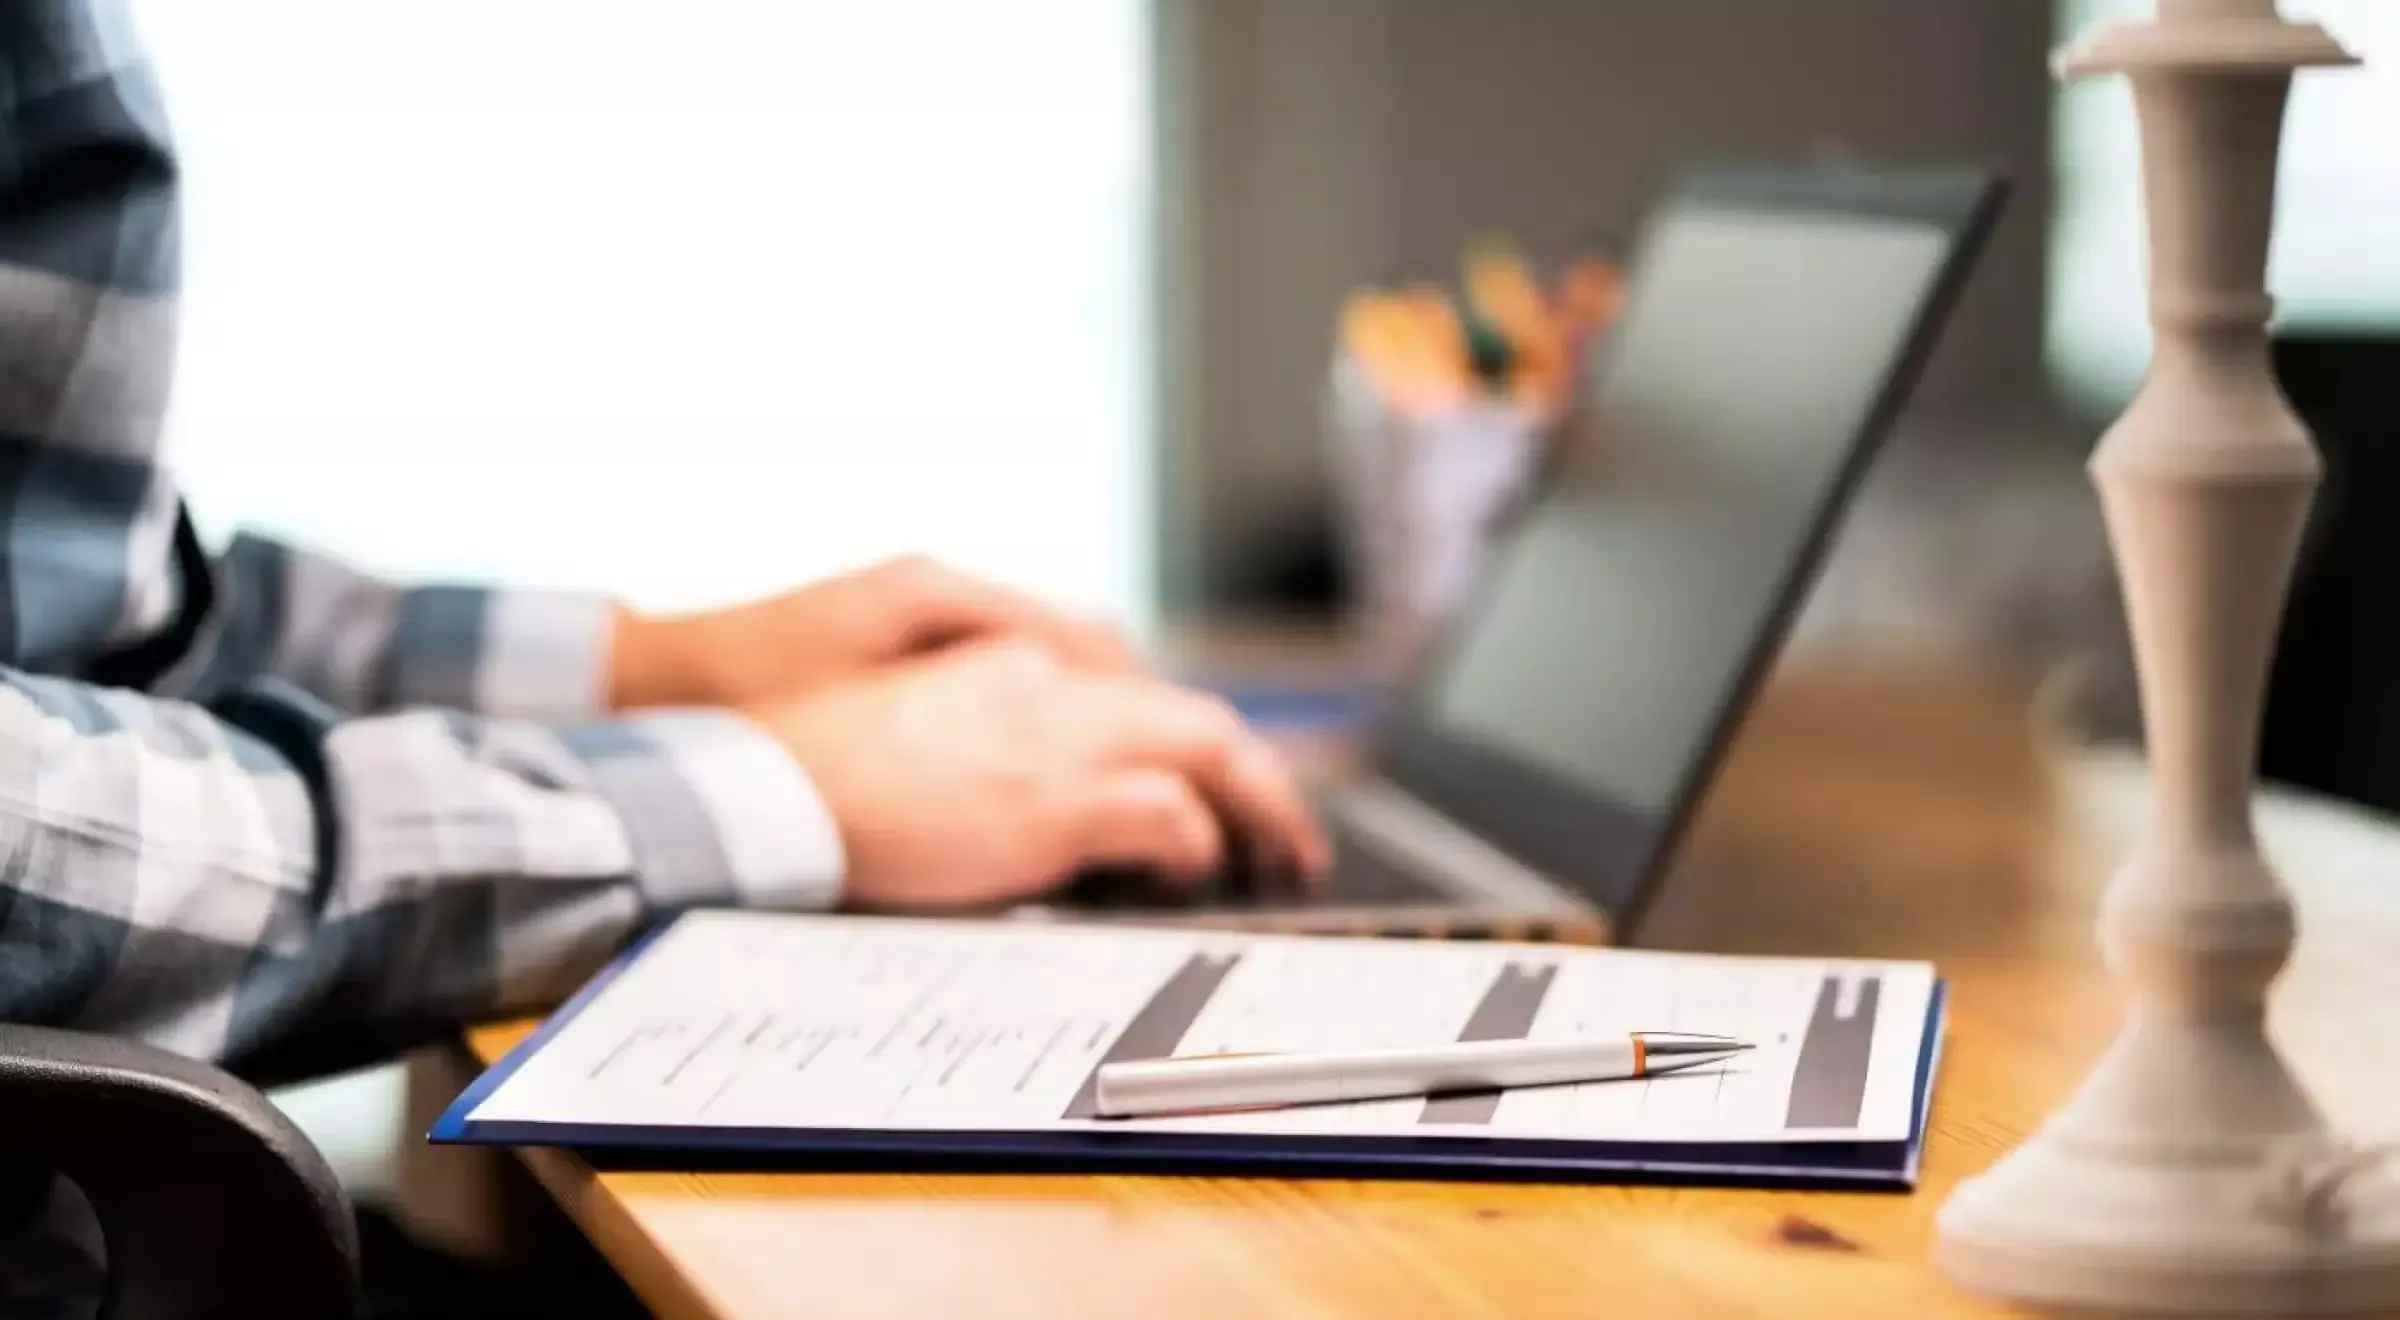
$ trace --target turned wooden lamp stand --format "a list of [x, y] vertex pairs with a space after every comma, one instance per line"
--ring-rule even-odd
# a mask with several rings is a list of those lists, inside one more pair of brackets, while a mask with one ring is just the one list
[[1976, 1291], [2037, 1305], [2196, 1315], [2400, 1310], [2400, 1180], [2381, 1159], [2332, 1133], [2279, 1055], [2266, 1029], [2265, 1000], [2295, 941], [2292, 906], [2252, 835], [2251, 800], [2263, 689], [2297, 544], [2322, 469], [2316, 449], [2271, 377], [2265, 280], [2285, 103], [2296, 70], [2357, 62], [2319, 26], [2286, 21], [2272, 0], [2159, 0], [2151, 20], [2104, 27], [2061, 55], [2063, 75], [2125, 74], [2139, 121], [2155, 350], [2145, 383], [2090, 460], [2127, 605], [2140, 679], [2154, 794], [2144, 833], [2108, 889], [2099, 925], [2104, 951], [2132, 1001], [2125, 1029], [2074, 1097], [2013, 1155], [1957, 1189], [1940, 1214], [1937, 1260], [1953, 1279]]

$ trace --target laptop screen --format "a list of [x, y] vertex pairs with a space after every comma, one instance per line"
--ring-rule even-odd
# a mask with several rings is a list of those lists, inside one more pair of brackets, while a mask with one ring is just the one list
[[1488, 803], [1511, 822], [1477, 821], [1456, 802], [1438, 802], [1512, 852], [1515, 833], [1550, 831], [1563, 813], [1611, 836], [1536, 862], [1614, 908], [1623, 903], [1716, 753], [1724, 720], [1742, 701], [1756, 661], [1773, 647], [1826, 529], [1937, 311], [1937, 295], [1962, 246], [1965, 213], [1701, 202], [1674, 200], [1646, 230], [1626, 305], [1595, 372], [1587, 411], [1539, 494], [1495, 551], [1472, 603], [1411, 695], [1414, 740], [1442, 744], [1447, 767], [1465, 758], [1553, 804], [1545, 814], [1521, 804]]

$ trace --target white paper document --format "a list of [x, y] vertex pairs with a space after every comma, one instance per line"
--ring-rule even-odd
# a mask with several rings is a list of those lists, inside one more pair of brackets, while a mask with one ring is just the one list
[[[1552, 946], [1244, 935], [1058, 924], [701, 913], [679, 919], [519, 1062], [468, 1114], [469, 1122], [584, 1126], [982, 1132], [1160, 1131], [1332, 1136], [1437, 1136], [1618, 1142], [1907, 1141], [1936, 979], [1927, 964], [1743, 958]], [[1099, 1120], [1091, 1115], [1091, 1077], [1103, 1061], [1193, 1053], [1368, 1049], [1473, 1040], [1610, 1037], [1640, 1030], [1735, 1035], [1758, 1046], [1729, 1064], [1656, 1078], [1190, 1117]]]

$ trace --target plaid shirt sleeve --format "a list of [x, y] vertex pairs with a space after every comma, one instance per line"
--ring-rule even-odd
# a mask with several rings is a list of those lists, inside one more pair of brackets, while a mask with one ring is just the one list
[[155, 89], [118, 0], [11, 0], [0, 8], [0, 1018], [122, 1033], [241, 1067], [332, 1040], [398, 1039], [476, 1015], [535, 1006], [562, 994], [655, 914], [691, 905], [821, 905], [833, 897], [842, 860], [838, 835], [804, 772], [758, 729], [726, 713], [695, 711], [610, 719], [597, 713], [606, 616], [600, 603], [561, 595], [393, 588], [271, 541], [245, 537], [220, 556], [206, 555], [157, 456], [173, 337], [176, 260], [173, 156]]
[[179, 695], [220, 692], [262, 675], [288, 681], [338, 709], [357, 714], [430, 705], [526, 720], [588, 719], [605, 709], [610, 601], [581, 593], [459, 584], [398, 585], [364, 573], [335, 558], [247, 531], [237, 536], [214, 566], [217, 600], [179, 663], [161, 679], [160, 690]]

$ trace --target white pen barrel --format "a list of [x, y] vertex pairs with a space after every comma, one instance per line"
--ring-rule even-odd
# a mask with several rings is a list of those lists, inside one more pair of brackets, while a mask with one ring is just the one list
[[1541, 1085], [1630, 1076], [1638, 1071], [1638, 1049], [1630, 1037], [1610, 1040], [1498, 1041], [1330, 1055], [1191, 1056], [1105, 1065], [1099, 1072], [1096, 1100], [1102, 1113], [1119, 1116], [1376, 1099], [1445, 1092]]

